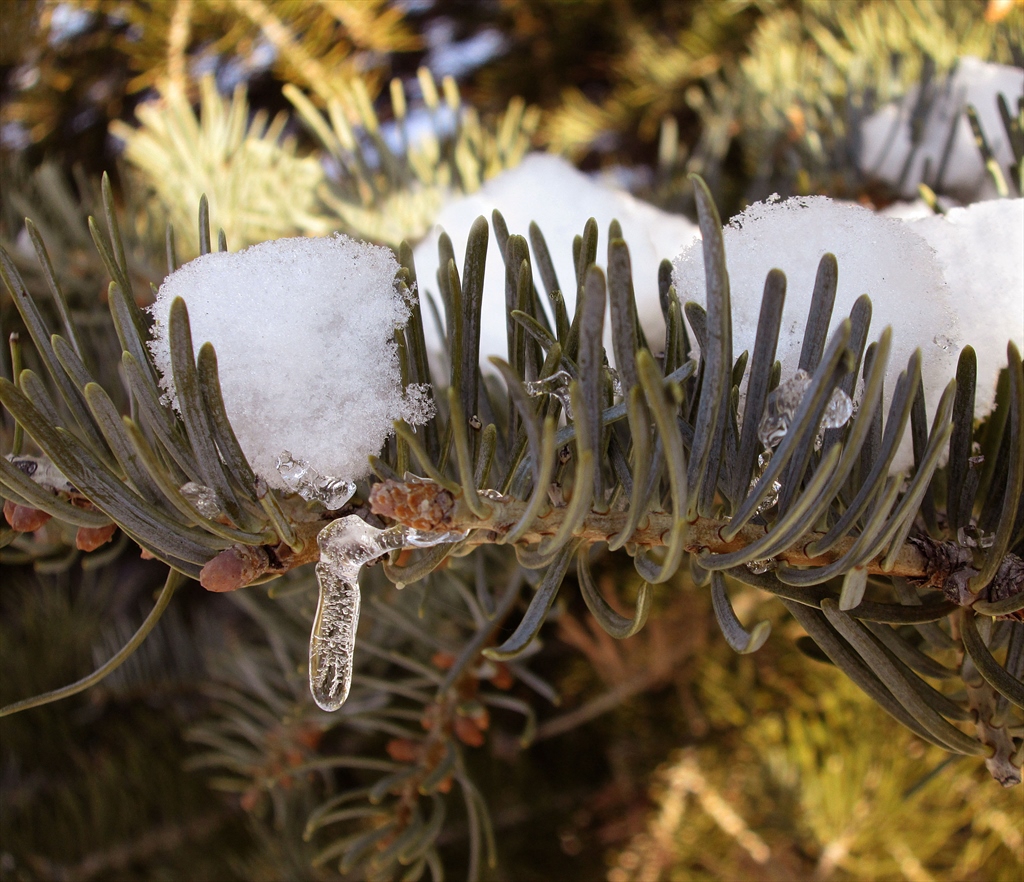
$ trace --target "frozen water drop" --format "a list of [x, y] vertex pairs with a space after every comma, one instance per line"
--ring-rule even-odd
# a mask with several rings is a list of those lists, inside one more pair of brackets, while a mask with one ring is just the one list
[[826, 408], [822, 419], [821, 428], [826, 429], [840, 428], [846, 424], [854, 413], [853, 400], [842, 389], [835, 389]]
[[746, 564], [747, 569], [754, 574], [764, 574], [776, 568], [778, 564], [773, 558], [751, 561]]
[[[767, 450], [776, 447], [786, 435], [793, 417], [800, 406], [811, 384], [812, 376], [805, 370], [799, 368], [792, 378], [781, 384], [768, 396], [764, 414], [758, 428], [759, 438]], [[816, 447], [820, 447], [823, 430], [840, 428], [846, 424], [854, 413], [854, 404], [849, 395], [840, 389], [834, 389], [819, 424]]]
[[759, 438], [764, 446], [769, 449], [778, 445], [786, 434], [792, 418], [799, 406], [811, 382], [811, 375], [800, 368], [793, 377], [776, 387], [768, 397], [763, 417], [759, 425]]
[[974, 524], [967, 524], [969, 525], [959, 527], [957, 534], [957, 542], [962, 546], [970, 548], [990, 548], [994, 543], [995, 537], [995, 533], [986, 533], [981, 530]]
[[[777, 504], [782, 483], [774, 480], [766, 496], [758, 505], [755, 514], [761, 514], [769, 510]], [[748, 488], [748, 493], [752, 493], [756, 490], [761, 479], [771, 460], [771, 451], [767, 450], [758, 456], [758, 466]]]
[[560, 370], [544, 378], [524, 383], [524, 389], [529, 396], [534, 397], [544, 394], [554, 395], [561, 404], [568, 420], [572, 420], [573, 416], [568, 386], [573, 379], [566, 371]]
[[286, 450], [277, 457], [276, 468], [288, 490], [297, 494], [307, 501], [318, 501], [329, 511], [339, 510], [355, 493], [355, 484], [340, 478], [322, 475], [304, 460], [294, 458], [290, 452]]
[[213, 520], [223, 514], [215, 492], [207, 486], [190, 481], [180, 486], [180, 491], [186, 500], [190, 502], [203, 517]]

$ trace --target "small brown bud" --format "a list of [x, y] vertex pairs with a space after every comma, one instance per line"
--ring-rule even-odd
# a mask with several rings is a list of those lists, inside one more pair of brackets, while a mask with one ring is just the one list
[[461, 742], [471, 747], [479, 747], [483, 745], [485, 740], [483, 732], [475, 721], [467, 717], [456, 716], [453, 725], [453, 729], [456, 736]]
[[441, 670], [449, 670], [454, 665], [456, 658], [454, 654], [441, 650], [434, 653], [431, 659], [432, 664]]
[[408, 738], [391, 739], [386, 746], [386, 751], [393, 761], [397, 762], [410, 763], [417, 761], [422, 751], [420, 743]]
[[509, 690], [514, 684], [514, 677], [511, 671], [507, 665], [499, 662], [496, 666], [496, 672], [490, 679], [490, 683], [495, 687], [502, 690]]
[[205, 564], [200, 573], [200, 584], [208, 590], [215, 592], [228, 592], [242, 587], [266, 571], [269, 566], [269, 559], [265, 550], [261, 547], [236, 545], [223, 551]]
[[387, 480], [374, 486], [370, 492], [369, 499], [372, 513], [393, 519], [406, 526], [428, 532], [443, 532], [451, 527], [450, 517], [455, 506], [454, 494], [434, 482], [420, 479], [410, 479], [403, 482]]
[[7, 499], [4, 504], [4, 515], [11, 528], [18, 532], [33, 532], [41, 528], [51, 519], [51, 515], [35, 508], [15, 503]]
[[114, 523], [105, 526], [93, 528], [87, 527], [79, 527], [76, 536], [76, 546], [80, 551], [90, 552], [95, 550], [110, 541], [117, 528]]
[[253, 812], [261, 801], [262, 792], [257, 788], [251, 788], [242, 794], [239, 801], [242, 809], [247, 812]]

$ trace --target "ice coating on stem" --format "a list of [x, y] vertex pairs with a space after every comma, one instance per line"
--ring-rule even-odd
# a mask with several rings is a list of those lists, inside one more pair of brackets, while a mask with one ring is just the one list
[[305, 460], [294, 458], [290, 452], [286, 450], [277, 457], [276, 468], [287, 490], [298, 494], [307, 501], [318, 501], [329, 511], [339, 510], [354, 494], [356, 487], [355, 483], [337, 477], [322, 475]]
[[406, 547], [423, 548], [430, 548], [439, 544], [457, 542], [467, 537], [469, 531], [428, 532], [411, 528], [405, 528], [405, 543]]
[[311, 694], [319, 707], [328, 712], [337, 711], [347, 699], [351, 686], [356, 635], [360, 610], [359, 572], [363, 565], [391, 551], [405, 547], [425, 548], [465, 538], [465, 533], [431, 533], [398, 526], [379, 530], [354, 514], [333, 521], [317, 535], [320, 557], [316, 570], [319, 589], [319, 599], [310, 637], [309, 656], [309, 678]]

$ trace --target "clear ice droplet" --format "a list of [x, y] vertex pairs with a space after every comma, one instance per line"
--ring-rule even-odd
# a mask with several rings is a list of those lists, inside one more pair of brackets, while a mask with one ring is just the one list
[[286, 450], [277, 457], [276, 468], [288, 490], [297, 494], [307, 501], [318, 501], [329, 511], [337, 511], [354, 495], [356, 487], [354, 483], [340, 478], [322, 475], [306, 461], [294, 458], [290, 452]]
[[[771, 460], [771, 451], [767, 450], [758, 455], [758, 465], [749, 485], [748, 494], [753, 493], [756, 489]], [[777, 504], [782, 483], [774, 481], [765, 497], [758, 505], [755, 511], [756, 516], [769, 510]]]
[[759, 438], [766, 449], [770, 449], [778, 445], [784, 437], [789, 427], [792, 418], [799, 406], [811, 382], [811, 375], [803, 370], [798, 370], [794, 376], [774, 389], [768, 396], [764, 414], [759, 425]]
[[820, 428], [825, 429], [841, 428], [849, 421], [854, 411], [854, 405], [852, 399], [842, 389], [835, 389], [824, 412]]
[[457, 532], [433, 533], [397, 526], [382, 530], [374, 527], [355, 514], [332, 521], [317, 536], [321, 557], [315, 568], [319, 587], [318, 605], [311, 632], [309, 650], [309, 678], [311, 694], [319, 707], [326, 711], [336, 711], [345, 703], [351, 687], [355, 642], [360, 610], [359, 572], [363, 565], [393, 550], [406, 547], [425, 548], [466, 538], [467, 533]]
[[214, 520], [222, 514], [222, 510], [217, 499], [216, 493], [210, 487], [190, 481], [182, 485], [179, 489], [183, 496], [198, 510], [200, 514], [209, 519]]
[[524, 383], [524, 388], [528, 396], [534, 397], [544, 394], [554, 395], [561, 403], [567, 419], [572, 420], [573, 416], [569, 391], [569, 385], [573, 379], [565, 370], [560, 370], [544, 378]]
[[982, 532], [975, 524], [967, 524], [969, 525], [959, 527], [957, 534], [957, 542], [962, 546], [970, 548], [980, 548], [985, 549], [993, 546], [995, 539], [995, 534]]
[[[759, 438], [766, 449], [775, 448], [785, 436], [792, 420], [811, 384], [812, 375], [800, 368], [791, 378], [777, 387], [768, 397], [764, 414], [760, 423], [758, 431]], [[840, 428], [848, 422], [854, 411], [853, 401], [843, 390], [836, 388], [833, 392], [824, 412], [818, 428], [819, 436], [826, 429]]]

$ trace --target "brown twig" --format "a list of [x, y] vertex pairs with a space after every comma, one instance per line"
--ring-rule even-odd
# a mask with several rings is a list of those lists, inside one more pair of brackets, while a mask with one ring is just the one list
[[[488, 513], [483, 519], [475, 516], [461, 497], [433, 482], [420, 479], [403, 482], [386, 481], [374, 486], [369, 498], [371, 512], [418, 529], [438, 532], [472, 531], [466, 542], [471, 545], [500, 543], [525, 512], [528, 503], [507, 497], [489, 497], [483, 500]], [[739, 551], [765, 536], [770, 527], [749, 523], [731, 540], [722, 539], [722, 532], [730, 522], [724, 519], [696, 518], [689, 527], [685, 550], [690, 553], [727, 553]], [[883, 569], [881, 554], [867, 564], [868, 572], [925, 581], [931, 584], [943, 584], [932, 580], [949, 575], [921, 549], [921, 541], [904, 543], [890, 570]], [[824, 566], [841, 558], [854, 544], [856, 537], [847, 537], [823, 554], [811, 555], [805, 550], [823, 536], [817, 532], [808, 532], [794, 542], [791, 547], [775, 556], [776, 560], [795, 566]], [[629, 512], [605, 512], [591, 511], [574, 535], [586, 543], [606, 542], [623, 529]], [[630, 541], [631, 545], [652, 548], [665, 546], [675, 522], [670, 512], [654, 511], [645, 516]], [[569, 510], [567, 506], [549, 506], [519, 540], [519, 544], [528, 545], [537, 543], [557, 532]]]
[[[482, 494], [485, 516], [477, 517], [460, 494], [427, 479], [411, 478], [405, 481], [386, 480], [373, 486], [369, 496], [369, 512], [423, 532], [467, 532], [463, 545], [501, 544], [528, 507], [524, 501], [494, 493]], [[1024, 565], [1015, 555], [1007, 555], [1007, 564], [999, 570], [1003, 577], [975, 596], [962, 588], [974, 572], [971, 551], [955, 543], [915, 537], [904, 542], [889, 568], [884, 567], [881, 553], [864, 566], [869, 574], [906, 578], [921, 587], [942, 588], [949, 599], [966, 608], [978, 601], [997, 600], [1024, 591]], [[298, 553], [286, 545], [255, 547], [238, 545], [224, 551], [204, 567], [202, 583], [212, 591], [228, 591], [320, 559], [315, 537], [325, 522], [312, 520], [295, 526], [304, 544]], [[693, 555], [705, 552], [720, 554], [736, 552], [763, 538], [772, 528], [748, 522], [732, 539], [722, 538], [730, 520], [698, 517], [689, 524], [684, 549]], [[847, 536], [824, 553], [813, 555], [807, 550], [825, 534], [811, 530], [795, 540], [790, 547], [774, 555], [774, 561], [797, 567], [823, 567], [841, 559], [859, 539]], [[628, 520], [628, 511], [591, 511], [573, 535], [587, 544], [605, 542], [620, 533]], [[675, 522], [670, 512], [652, 511], [642, 520], [626, 547], [654, 548], [666, 546]], [[530, 547], [557, 533], [569, 510], [568, 505], [549, 505], [515, 544]]]

